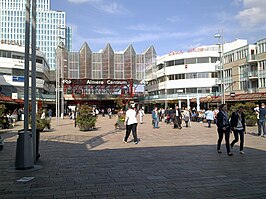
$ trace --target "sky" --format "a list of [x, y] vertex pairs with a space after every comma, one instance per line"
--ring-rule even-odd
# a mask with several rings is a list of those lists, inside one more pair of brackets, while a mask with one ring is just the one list
[[73, 50], [78, 51], [86, 41], [93, 52], [97, 52], [104, 48], [109, 42], [115, 52], [119, 52], [124, 51], [131, 43], [137, 53], [142, 53], [153, 44], [159, 57], [173, 51], [185, 51], [200, 46], [218, 44], [218, 39], [213, 36], [218, 33], [222, 34], [225, 42], [231, 42], [237, 39], [246, 39], [250, 45], [261, 39], [266, 38], [266, 0], [51, 0], [51, 10], [58, 10], [66, 12], [66, 25], [73, 28]]

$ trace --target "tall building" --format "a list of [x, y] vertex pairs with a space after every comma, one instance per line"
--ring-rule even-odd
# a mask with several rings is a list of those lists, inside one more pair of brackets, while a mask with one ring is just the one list
[[[72, 50], [72, 31], [70, 27], [66, 27], [66, 16], [65, 12], [59, 11], [54, 11], [50, 9], [50, 0], [36, 0], [36, 13], [37, 11], [36, 20], [36, 45], [39, 50], [43, 52], [49, 65], [51, 70], [55, 70], [56, 66], [56, 48], [60, 42], [64, 43], [68, 50]], [[25, 39], [25, 13], [26, 0], [0, 0], [0, 39], [1, 43], [13, 43], [17, 44], [24, 45]]]

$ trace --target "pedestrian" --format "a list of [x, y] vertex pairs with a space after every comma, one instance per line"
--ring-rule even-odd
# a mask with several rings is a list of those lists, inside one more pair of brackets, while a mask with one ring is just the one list
[[144, 110], [141, 108], [140, 108], [139, 112], [140, 124], [144, 123], [143, 122], [143, 118], [145, 114]]
[[230, 151], [230, 145], [229, 143], [231, 129], [230, 131], [230, 125], [227, 110], [227, 105], [225, 104], [221, 104], [219, 108], [219, 111], [217, 115], [217, 128], [218, 126], [217, 132], [218, 130], [218, 135], [217, 150], [218, 153], [221, 153], [221, 143], [223, 139], [223, 135], [225, 134], [226, 149], [227, 151], [228, 156], [232, 156], [233, 155]]
[[266, 137], [266, 129], [265, 125], [266, 119], [266, 110], [264, 102], [263, 104], [262, 102], [261, 107], [259, 110], [259, 119], [258, 132], [258, 136], [265, 137]]
[[213, 122], [214, 118], [214, 112], [210, 109], [212, 108], [207, 108], [209, 109], [205, 112], [205, 116], [208, 124], [208, 128], [211, 128], [211, 123]]
[[191, 128], [190, 117], [190, 113], [188, 109], [189, 108], [185, 108], [184, 113], [183, 111], [183, 116], [187, 129], [190, 125]]
[[177, 105], [174, 112], [173, 113], [173, 117], [172, 115], [174, 126], [174, 130], [175, 128], [182, 129], [181, 123], [182, 121], [181, 122], [182, 117], [181, 112], [178, 106]]
[[134, 144], [138, 144], [137, 131], [137, 114], [135, 110], [134, 111], [135, 105], [136, 104], [131, 104], [129, 107], [129, 108], [126, 112], [125, 122], [126, 126], [126, 134], [123, 141], [124, 143], [128, 143], [128, 141], [127, 141], [129, 136], [131, 132], [132, 131], [134, 142]]
[[52, 111], [51, 107], [48, 111], [48, 115], [51, 120], [52, 117]]
[[240, 136], [240, 154], [244, 154], [243, 148], [244, 142], [245, 123], [245, 116], [243, 112], [243, 108], [241, 105], [236, 111], [232, 113], [231, 119], [230, 124], [231, 122], [231, 129], [233, 130], [234, 134], [234, 139], [231, 143], [231, 148], [233, 148], [234, 144], [238, 142]]
[[155, 107], [152, 112], [152, 120], [153, 128], [159, 128], [158, 124], [159, 122], [159, 118], [158, 109], [159, 108]]

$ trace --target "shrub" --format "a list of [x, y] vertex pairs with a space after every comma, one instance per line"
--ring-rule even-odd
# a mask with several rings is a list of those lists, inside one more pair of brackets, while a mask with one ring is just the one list
[[80, 130], [84, 131], [92, 129], [95, 125], [97, 118], [97, 117], [92, 111], [92, 107], [88, 105], [81, 105], [79, 109], [78, 110], [78, 114], [76, 120], [77, 125], [79, 126]]

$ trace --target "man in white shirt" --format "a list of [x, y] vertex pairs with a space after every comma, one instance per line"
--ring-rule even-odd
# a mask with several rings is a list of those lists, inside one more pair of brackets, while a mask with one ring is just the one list
[[135, 110], [133, 109], [135, 106], [135, 104], [131, 104], [129, 107], [129, 108], [126, 112], [126, 116], [125, 120], [126, 126], [126, 133], [125, 137], [123, 141], [124, 143], [128, 143], [127, 141], [129, 136], [131, 132], [132, 129], [133, 139], [134, 137], [134, 143], [137, 144], [138, 144], [137, 131], [137, 114]]

